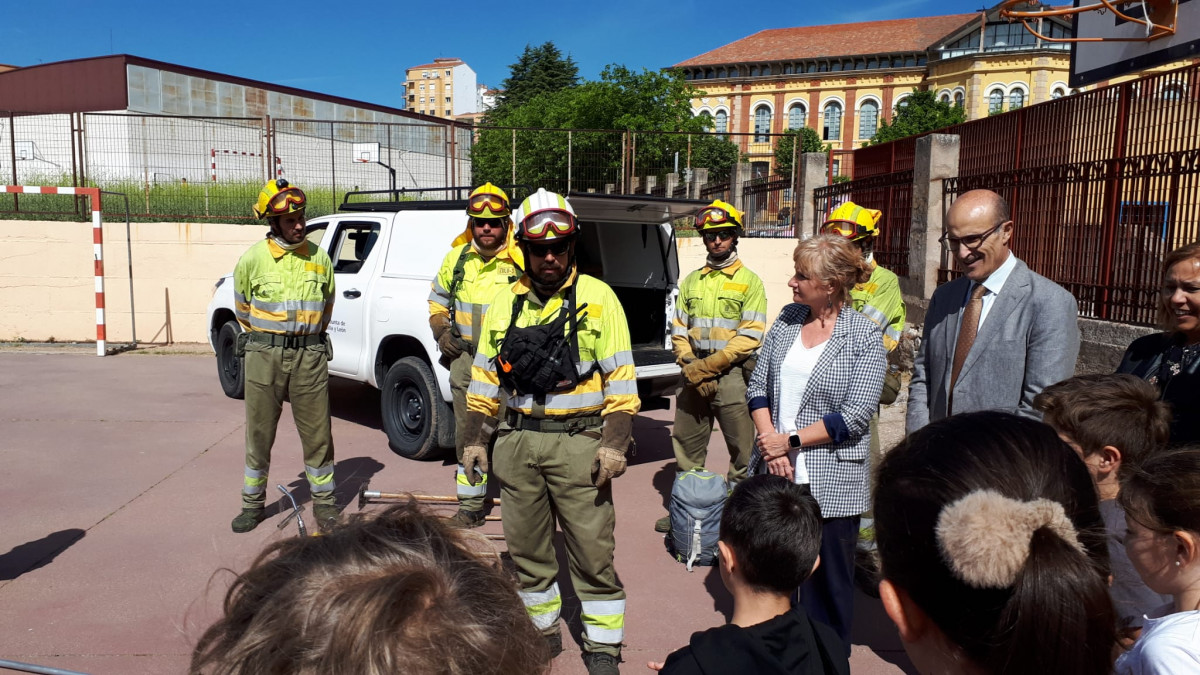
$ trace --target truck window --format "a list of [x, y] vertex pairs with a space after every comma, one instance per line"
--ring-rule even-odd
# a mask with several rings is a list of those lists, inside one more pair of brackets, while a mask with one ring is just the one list
[[319, 222], [317, 223], [308, 223], [306, 231], [306, 239], [314, 245], [320, 246], [323, 237], [328, 225], [328, 222]]
[[331, 253], [335, 273], [356, 273], [370, 254], [378, 239], [380, 228], [379, 223], [361, 222], [347, 222], [339, 224], [337, 233]]

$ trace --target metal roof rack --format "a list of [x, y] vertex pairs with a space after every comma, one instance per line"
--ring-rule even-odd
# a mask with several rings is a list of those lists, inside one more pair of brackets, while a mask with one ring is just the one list
[[[400, 188], [392, 190], [350, 191], [345, 193], [338, 211], [361, 212], [393, 212], [415, 210], [465, 210], [469, 194], [474, 188], [470, 186], [448, 186], [429, 188]], [[526, 195], [533, 191], [526, 185], [500, 185], [510, 196], [510, 200], [514, 208], [520, 202], [515, 196], [522, 190]], [[352, 197], [368, 197], [386, 195], [386, 199], [364, 199], [360, 201], [352, 201]]]

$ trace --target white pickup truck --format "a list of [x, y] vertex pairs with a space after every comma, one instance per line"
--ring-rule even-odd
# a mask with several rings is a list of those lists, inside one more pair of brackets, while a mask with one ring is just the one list
[[[455, 444], [448, 371], [438, 363], [439, 353], [428, 324], [428, 299], [431, 283], [453, 239], [465, 229], [465, 199], [394, 201], [355, 201], [379, 195], [350, 193], [338, 213], [308, 221], [309, 238], [327, 251], [334, 264], [337, 295], [329, 332], [334, 354], [329, 366], [332, 375], [369, 384], [381, 390], [382, 425], [394, 452], [415, 459], [433, 458]], [[577, 250], [579, 270], [606, 281], [622, 301], [629, 325], [643, 410], [666, 408], [681, 379], [670, 346], [670, 327], [677, 295], [679, 271], [672, 222], [690, 216], [704, 206], [703, 202], [629, 195], [572, 194], [567, 195], [581, 223], [581, 239]], [[235, 318], [231, 274], [218, 280], [207, 313], [210, 342], [217, 356], [219, 381], [228, 397], [242, 398], [245, 375], [233, 349], [240, 327]]]

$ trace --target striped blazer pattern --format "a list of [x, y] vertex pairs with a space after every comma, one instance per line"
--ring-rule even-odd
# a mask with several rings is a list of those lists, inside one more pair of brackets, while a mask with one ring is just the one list
[[[849, 432], [848, 437], [840, 443], [806, 446], [802, 451], [811, 480], [810, 487], [824, 518], [855, 516], [870, 510], [869, 421], [877, 411], [886, 369], [886, 354], [879, 325], [847, 305], [840, 312], [829, 340], [814, 369], [802, 398], [796, 422], [797, 429], [821, 420], [827, 414], [840, 413]], [[781, 394], [780, 368], [789, 350], [800, 337], [801, 327], [811, 311], [807, 305], [792, 303], [784, 308], [765, 336], [747, 393], [747, 400], [766, 396], [773, 422], [779, 419]], [[766, 465], [755, 448], [750, 461], [749, 473], [766, 472]]]

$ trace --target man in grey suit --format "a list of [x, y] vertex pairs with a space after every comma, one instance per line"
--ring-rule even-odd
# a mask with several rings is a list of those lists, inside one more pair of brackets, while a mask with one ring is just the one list
[[940, 240], [964, 271], [964, 276], [942, 285], [935, 291], [926, 314], [923, 339], [916, 357], [910, 387], [906, 426], [909, 433], [952, 414], [982, 410], [1001, 410], [1040, 419], [1032, 404], [1033, 398], [1045, 387], [1073, 376], [1079, 346], [1076, 299], [1062, 287], [1030, 270], [1009, 250], [1013, 229], [1009, 206], [1002, 197], [988, 190], [972, 190], [961, 195], [948, 210], [946, 232]]

